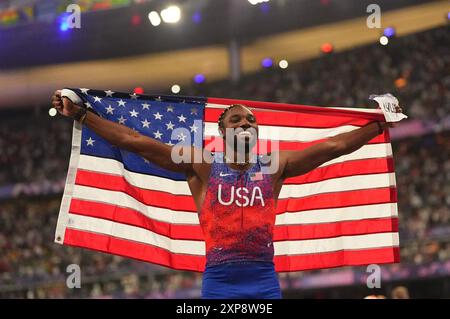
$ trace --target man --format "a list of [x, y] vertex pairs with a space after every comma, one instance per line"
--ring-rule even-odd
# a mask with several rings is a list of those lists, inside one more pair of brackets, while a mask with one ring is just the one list
[[[51, 101], [60, 114], [75, 119], [115, 146], [133, 152], [166, 169], [185, 174], [198, 211], [200, 223], [204, 233], [206, 246], [206, 267], [203, 277], [202, 298], [281, 298], [281, 292], [274, 266], [273, 229], [275, 222], [277, 201], [282, 186], [285, 179], [307, 173], [322, 164], [340, 156], [356, 151], [376, 136], [382, 133], [387, 123], [374, 122], [353, 131], [338, 135], [300, 151], [277, 151], [265, 156], [252, 156], [252, 150], [258, 140], [258, 125], [254, 115], [245, 105], [232, 105], [224, 110], [218, 121], [219, 130], [225, 142], [224, 153], [204, 154], [203, 150], [188, 146], [178, 149], [141, 134], [125, 126], [102, 118], [73, 103], [69, 99], [61, 97], [61, 91], [55, 91]], [[181, 155], [190, 154], [191, 160], [176, 164], [173, 160], [173, 154]], [[202, 159], [199, 163], [194, 161], [200, 153]]]

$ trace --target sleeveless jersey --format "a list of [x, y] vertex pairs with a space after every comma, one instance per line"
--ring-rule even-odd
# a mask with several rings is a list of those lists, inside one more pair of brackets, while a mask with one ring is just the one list
[[254, 261], [273, 262], [274, 251], [273, 244], [273, 229], [276, 214], [272, 188], [271, 175], [263, 173], [264, 165], [261, 161], [261, 156], [257, 156], [257, 162], [246, 171], [240, 171], [230, 168], [223, 159], [223, 153], [214, 153], [215, 159], [212, 165], [209, 179], [207, 192], [199, 216], [200, 223], [205, 237], [206, 249], [206, 267], [232, 262]]

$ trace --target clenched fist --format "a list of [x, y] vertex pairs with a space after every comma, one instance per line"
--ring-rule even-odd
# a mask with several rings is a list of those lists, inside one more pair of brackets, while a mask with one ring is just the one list
[[58, 90], [56, 91], [55, 91], [52, 97], [52, 104], [57, 111], [62, 115], [68, 117], [74, 117], [74, 116], [80, 108], [81, 107], [75, 104], [69, 99], [65, 97], [61, 97], [61, 92], [62, 91]]

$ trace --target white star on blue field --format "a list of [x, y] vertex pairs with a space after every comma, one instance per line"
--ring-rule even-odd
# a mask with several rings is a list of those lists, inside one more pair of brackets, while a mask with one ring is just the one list
[[[71, 89], [78, 94], [88, 108], [104, 118], [129, 127], [142, 134], [150, 137], [171, 146], [180, 143], [202, 147], [203, 139], [203, 116], [206, 99], [175, 96], [145, 96], [134, 94], [114, 92], [110, 90], [102, 91], [86, 89]], [[86, 155], [113, 159], [123, 162], [125, 168], [130, 171], [180, 180], [185, 180], [185, 175], [167, 171], [147, 161], [139, 155], [120, 149], [112, 145], [84, 125], [82, 131], [82, 137], [81, 154]], [[179, 128], [186, 129], [180, 133]]]

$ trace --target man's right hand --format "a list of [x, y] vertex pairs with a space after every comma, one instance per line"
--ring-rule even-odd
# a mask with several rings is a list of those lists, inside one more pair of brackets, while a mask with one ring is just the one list
[[61, 92], [62, 91], [59, 90], [55, 91], [52, 97], [52, 104], [57, 111], [62, 115], [67, 117], [71, 117], [71, 118], [76, 114], [80, 107], [73, 103], [72, 101], [65, 97], [61, 98]]

